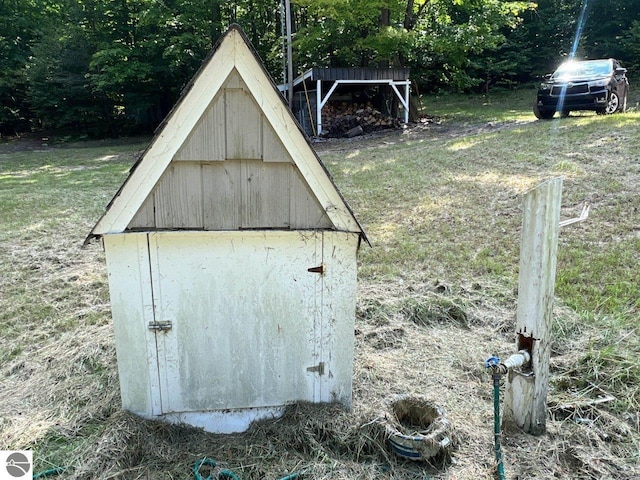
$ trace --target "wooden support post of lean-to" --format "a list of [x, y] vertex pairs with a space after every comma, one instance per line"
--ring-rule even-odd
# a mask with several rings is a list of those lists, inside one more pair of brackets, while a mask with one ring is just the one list
[[504, 417], [505, 427], [516, 426], [531, 434], [540, 434], [546, 431], [546, 403], [548, 388], [553, 306], [560, 211], [562, 191], [562, 178], [557, 178], [548, 181], [525, 194], [523, 212], [523, 222], [519, 270], [516, 336], [516, 351], [528, 350], [531, 356], [531, 364], [522, 369], [510, 371], [507, 382], [504, 409]]

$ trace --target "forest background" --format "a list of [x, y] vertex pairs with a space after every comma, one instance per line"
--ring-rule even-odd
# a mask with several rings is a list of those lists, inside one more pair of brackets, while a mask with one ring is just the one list
[[[221, 34], [234, 22], [243, 28], [276, 82], [283, 82], [283, 1], [271, 0], [0, 0], [0, 135], [14, 135], [21, 132], [51, 130], [68, 132], [77, 138], [114, 136], [152, 131], [165, 116]], [[574, 52], [577, 59], [617, 57], [627, 67], [632, 78], [640, 71], [640, 1], [618, 0], [541, 0], [534, 2], [491, 0], [292, 0], [294, 76], [311, 67], [410, 67], [415, 91], [425, 95], [444, 92], [487, 92], [492, 89], [530, 85]]]

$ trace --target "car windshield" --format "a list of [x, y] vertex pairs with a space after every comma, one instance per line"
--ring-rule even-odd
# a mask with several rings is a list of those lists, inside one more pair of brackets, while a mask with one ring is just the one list
[[585, 77], [604, 76], [609, 75], [612, 71], [612, 62], [609, 60], [595, 60], [591, 61], [571, 61], [563, 63], [555, 72], [552, 77], [554, 79], [561, 79], [581, 77]]

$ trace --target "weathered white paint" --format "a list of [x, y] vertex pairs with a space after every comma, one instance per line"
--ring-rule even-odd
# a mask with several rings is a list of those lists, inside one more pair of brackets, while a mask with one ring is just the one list
[[[194, 159], [217, 161], [222, 143], [225, 143], [226, 156], [248, 159], [260, 158], [264, 126], [268, 126], [267, 137], [273, 132], [288, 154], [284, 161], [293, 161], [305, 182], [336, 230], [362, 233], [361, 228], [341, 196], [286, 105], [264, 69], [250, 49], [239, 29], [233, 27], [224, 37], [214, 53], [195, 78], [189, 92], [174, 109], [142, 158], [91, 233], [95, 236], [122, 232], [126, 230], [176, 155], [179, 160], [190, 159], [196, 150], [211, 155], [211, 159]], [[231, 118], [225, 113], [225, 129], [221, 125], [221, 113], [211, 112], [211, 108], [217, 109], [223, 96], [226, 107], [233, 105], [242, 111], [240, 116]], [[196, 143], [190, 145], [191, 133], [208, 124], [212, 130], [206, 135], [201, 135]], [[218, 94], [228, 83], [231, 87], [237, 81], [242, 81], [242, 88], [227, 90], [222, 97]], [[275, 138], [267, 138], [269, 146], [277, 143]], [[221, 140], [213, 135], [221, 135], [224, 130], [225, 138]], [[275, 160], [269, 152], [268, 161]], [[214, 143], [203, 145], [207, 140]], [[281, 154], [274, 151], [273, 157]]]
[[[364, 233], [247, 43], [236, 26], [226, 34], [215, 53], [194, 80], [188, 94], [182, 99], [91, 233], [104, 239], [114, 322], [123, 407], [143, 416], [188, 423], [219, 432], [244, 430], [252, 420], [280, 414], [288, 403], [300, 400], [314, 402], [335, 401], [350, 405], [356, 280], [356, 251]], [[155, 328], [170, 321], [171, 329]]]
[[546, 403], [548, 388], [549, 365], [558, 237], [562, 187], [562, 178], [557, 178], [547, 182], [525, 194], [519, 273], [517, 321], [516, 329], [517, 339], [516, 350], [529, 349], [531, 356], [531, 372], [521, 372], [511, 369], [506, 390], [504, 420], [507, 425], [513, 423], [527, 432], [537, 434], [544, 433], [546, 426]]
[[172, 331], [157, 334], [162, 395], [162, 413], [247, 408], [278, 405], [297, 400], [313, 400], [313, 384], [319, 376], [307, 374], [306, 367], [312, 366], [318, 340], [314, 324], [322, 277], [306, 271], [320, 260], [322, 235], [310, 235], [303, 239], [298, 233], [239, 235], [178, 234], [158, 232], [149, 235], [156, 319], [173, 321]]
[[[276, 414], [285, 405], [293, 401], [338, 402], [350, 407], [355, 306], [357, 233], [325, 232], [247, 231], [243, 232], [160, 232], [105, 235], [123, 407], [144, 416], [159, 416], [170, 421], [186, 421], [214, 432], [242, 431], [252, 419]], [[173, 328], [165, 332], [149, 330], [148, 323], [154, 321], [172, 321]], [[307, 271], [324, 264], [324, 275]], [[320, 374], [315, 367], [321, 364], [325, 370]]]
[[103, 237], [107, 263], [111, 304], [121, 395], [123, 408], [139, 414], [158, 415], [162, 413], [161, 407], [157, 352], [155, 338], [149, 337], [148, 323], [155, 320], [147, 234], [142, 233], [109, 234]]
[[358, 239], [357, 235], [337, 232], [322, 232], [322, 260], [325, 270], [323, 277], [323, 288], [321, 292], [321, 309], [315, 313], [320, 326], [320, 351], [321, 357], [317, 360], [326, 363], [325, 374], [319, 377], [319, 394], [316, 401], [341, 403], [347, 407], [351, 407], [354, 346], [353, 342], [355, 315], [355, 305], [357, 282], [357, 251]]
[[285, 406], [279, 407], [250, 408], [234, 410], [199, 412], [185, 412], [165, 414], [160, 417], [155, 417], [144, 415], [146, 418], [155, 419], [160, 418], [165, 421], [176, 424], [186, 424], [201, 428], [209, 432], [223, 434], [236, 433], [246, 431], [252, 422], [256, 421], [273, 419], [281, 416], [285, 410]]

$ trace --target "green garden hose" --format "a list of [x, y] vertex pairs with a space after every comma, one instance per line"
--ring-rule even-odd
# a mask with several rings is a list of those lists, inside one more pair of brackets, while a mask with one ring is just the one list
[[32, 478], [35, 479], [43, 478], [49, 476], [58, 475], [62, 473], [67, 469], [63, 467], [55, 467], [50, 469], [34, 474]]
[[[217, 464], [215, 460], [208, 458], [204, 458], [198, 461], [194, 464], [193, 471], [195, 480], [214, 480], [212, 476], [210, 475], [205, 478], [203, 478], [199, 471], [202, 466], [204, 465], [212, 467], [216, 467]], [[240, 480], [238, 476], [233, 472], [227, 469], [219, 471], [217, 478], [219, 479]], [[302, 472], [298, 472], [285, 476], [279, 480], [294, 480], [298, 478], [302, 475]]]
[[497, 471], [499, 480], [506, 480], [502, 458], [501, 443], [501, 431], [500, 408], [500, 381], [501, 375], [495, 371], [492, 376], [493, 377], [494, 407], [494, 444], [495, 456], [497, 463]]
[[492, 370], [494, 409], [494, 448], [497, 465], [497, 474], [499, 480], [506, 480], [502, 458], [501, 441], [501, 430], [500, 407], [500, 381], [501, 377], [500, 368], [500, 359], [497, 357], [490, 357], [485, 362], [485, 367]]

